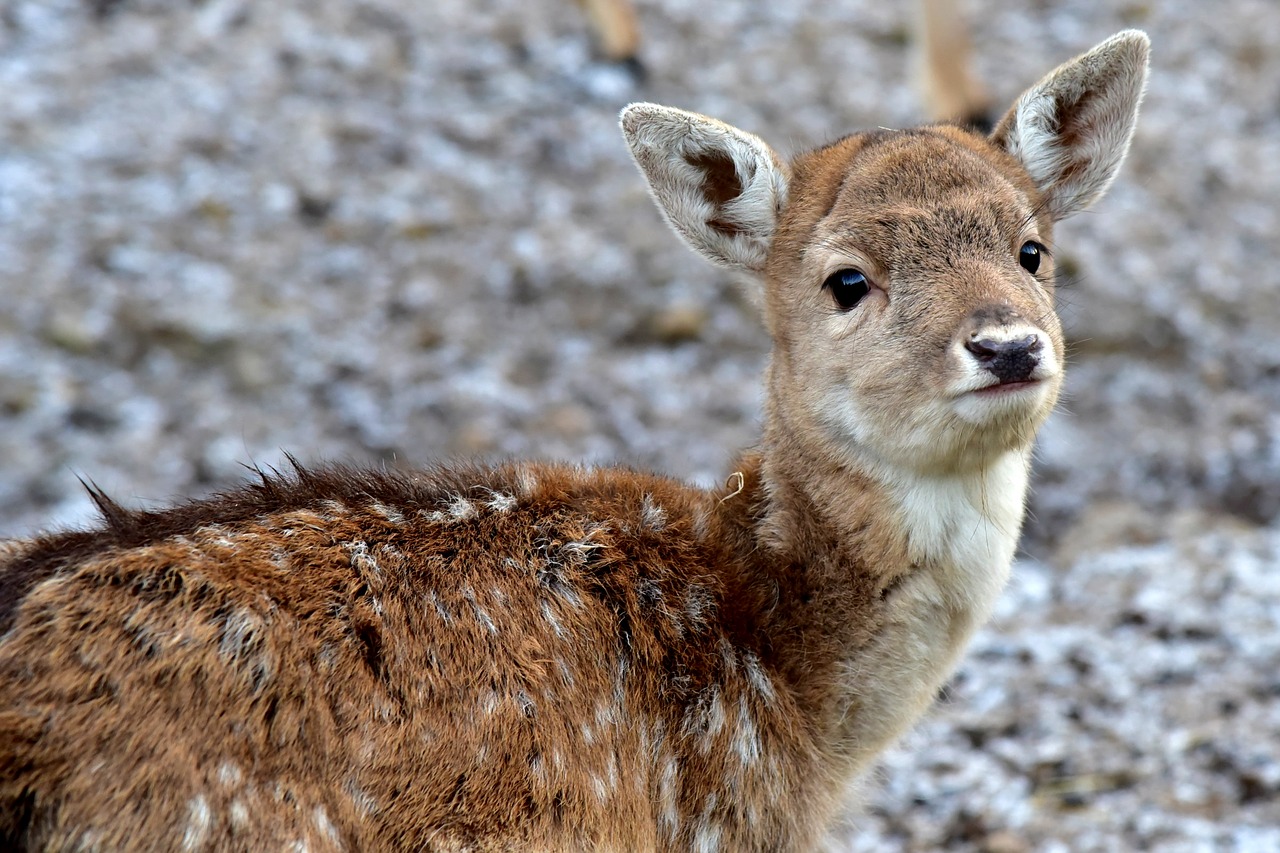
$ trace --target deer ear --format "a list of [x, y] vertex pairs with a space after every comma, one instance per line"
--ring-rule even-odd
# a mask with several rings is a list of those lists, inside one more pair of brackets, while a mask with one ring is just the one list
[[1060, 66], [1023, 94], [996, 127], [991, 139], [1019, 160], [1045, 195], [1048, 213], [1056, 220], [1087, 207], [1104, 194], [1124, 161], [1132, 138], [1148, 72], [1149, 38], [1139, 30], [1127, 30], [1116, 34], [1088, 52]]
[[714, 263], [733, 270], [758, 273], [763, 269], [781, 210], [785, 203], [788, 179], [786, 168], [768, 145], [755, 136], [705, 116], [652, 104], [641, 103], [628, 106], [621, 113], [621, 127], [634, 159], [647, 182], [652, 195], [670, 226], [689, 246]]

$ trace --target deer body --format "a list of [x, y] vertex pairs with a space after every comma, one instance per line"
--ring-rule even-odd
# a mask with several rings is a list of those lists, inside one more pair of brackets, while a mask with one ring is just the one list
[[0, 839], [26, 849], [810, 850], [822, 842], [860, 771], [926, 709], [1005, 583], [1021, 525], [1031, 442], [1058, 396], [1064, 343], [1052, 306], [1051, 225], [1104, 192], [1127, 148], [1146, 72], [1146, 37], [1133, 32], [1120, 34], [1028, 90], [988, 140], [953, 127], [854, 135], [784, 163], [759, 139], [709, 118], [653, 105], [633, 105], [622, 114], [627, 142], [669, 222], [699, 253], [755, 279], [773, 343], [761, 446], [741, 456], [726, 487], [708, 492], [649, 474], [525, 463], [393, 475], [334, 469], [268, 477], [235, 493], [159, 513], [127, 512], [99, 495], [106, 527], [8, 545], [0, 558]]

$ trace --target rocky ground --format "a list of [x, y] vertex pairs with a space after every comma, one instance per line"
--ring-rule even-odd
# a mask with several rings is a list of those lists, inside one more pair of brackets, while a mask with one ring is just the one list
[[[714, 483], [734, 449], [754, 440], [765, 338], [738, 287], [680, 247], [654, 213], [614, 126], [619, 106], [643, 98], [714, 114], [793, 149], [860, 127], [909, 125], [920, 117], [910, 72], [908, 3], [640, 0], [647, 82], [594, 58], [577, 8], [564, 0], [205, 0], [3, 0], [0, 4], [0, 536], [86, 521], [92, 513], [78, 475], [135, 504], [206, 492], [243, 475], [242, 464], [341, 458], [398, 465], [465, 453], [627, 461]], [[1280, 229], [1280, 6], [1268, 0], [1125, 2], [971, 0], [980, 72], [1003, 102], [1059, 61], [1127, 25], [1147, 28], [1155, 44], [1152, 83], [1131, 158], [1107, 200], [1059, 231], [1064, 309], [1074, 354], [1067, 402], [1043, 434], [1026, 554], [994, 625], [981, 635], [939, 710], [883, 763], [849, 834], [854, 851], [1280, 851], [1280, 434], [1280, 267], [1272, 244]]]

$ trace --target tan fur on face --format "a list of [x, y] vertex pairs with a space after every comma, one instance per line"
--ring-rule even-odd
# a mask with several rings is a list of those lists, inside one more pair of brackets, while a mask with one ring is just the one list
[[[789, 428], [806, 428], [835, 454], [856, 453], [869, 462], [928, 470], [959, 465], [981, 465], [1002, 452], [1024, 448], [1056, 400], [1063, 342], [1052, 302], [1052, 264], [1046, 261], [1037, 280], [1018, 265], [1017, 251], [1028, 239], [1051, 244], [1052, 220], [1037, 211], [1039, 193], [1012, 159], [985, 142], [954, 128], [855, 136], [797, 160], [791, 191], [796, 199], [781, 223], [769, 269], [768, 317], [777, 342], [770, 379], [775, 409], [791, 412]], [[1052, 343], [1052, 370], [1037, 406], [1015, 408], [974, 423], [957, 414], [948, 390], [961, 366], [954, 343], [970, 331], [970, 313], [987, 305], [1009, 309], [1010, 316], [1044, 332]], [[854, 312], [839, 312], [821, 286], [827, 275], [845, 266], [861, 269], [878, 287]], [[831, 180], [832, 172], [848, 175], [838, 183]], [[834, 183], [838, 192], [822, 192]]]

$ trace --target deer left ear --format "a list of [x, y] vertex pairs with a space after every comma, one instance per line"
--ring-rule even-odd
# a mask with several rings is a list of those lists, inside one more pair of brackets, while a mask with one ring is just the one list
[[621, 127], [634, 159], [647, 182], [654, 199], [669, 224], [690, 247], [717, 265], [739, 271], [758, 274], [764, 267], [780, 213], [786, 201], [788, 177], [785, 166], [769, 146], [758, 137], [706, 116], [654, 104], [638, 103], [626, 107], [621, 114]]
[[1103, 195], [1118, 172], [1132, 139], [1148, 73], [1149, 39], [1143, 31], [1129, 30], [1120, 32], [1084, 54], [1059, 67], [1022, 95], [997, 126], [990, 139], [1018, 159], [1044, 194], [1048, 213], [1056, 220], [1088, 207]]

